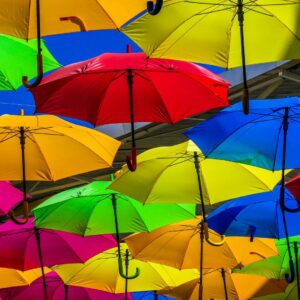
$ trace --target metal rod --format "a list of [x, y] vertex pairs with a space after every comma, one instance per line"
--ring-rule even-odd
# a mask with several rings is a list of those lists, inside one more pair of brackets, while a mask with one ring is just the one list
[[224, 287], [225, 300], [228, 300], [228, 295], [226, 281], [226, 273], [223, 267], [221, 270], [221, 273]]
[[37, 47], [38, 53], [39, 55], [42, 51], [41, 44], [41, 30], [40, 26], [41, 28], [40, 21], [40, 0], [36, 0], [36, 16], [37, 28], [36, 26], [37, 32]]
[[27, 194], [26, 179], [26, 175], [25, 158], [25, 130], [23, 126], [21, 127], [20, 128], [20, 142], [21, 148], [22, 166], [22, 183], [23, 197], [23, 201], [27, 201]]
[[159, 299], [158, 296], [157, 291], [154, 291], [154, 300], [158, 300]]
[[300, 299], [300, 283], [299, 274], [298, 257], [298, 247], [297, 242], [292, 243], [294, 244], [295, 261], [296, 267], [296, 273], [297, 287], [298, 295], [298, 299]]
[[68, 285], [66, 284], [64, 284], [65, 300], [68, 300]]
[[196, 171], [197, 177], [198, 186], [199, 190], [199, 194], [200, 198], [201, 206], [203, 221], [204, 222], [206, 222], [206, 214], [204, 200], [202, 187], [201, 183], [200, 166], [199, 155], [195, 150], [194, 155], [194, 163]]
[[133, 74], [131, 69], [128, 69], [127, 72], [128, 72], [127, 77], [128, 84], [129, 88], [130, 112], [130, 116], [131, 134], [131, 138], [132, 148], [136, 147], [135, 137], [135, 133], [134, 114], [134, 110], [133, 91]]
[[129, 253], [128, 249], [126, 249], [125, 256], [125, 272], [126, 276], [125, 283], [125, 300], [128, 300], [128, 277], [127, 279], [128, 275], [129, 261]]
[[200, 238], [200, 262], [199, 287], [199, 300], [202, 300], [203, 292], [203, 270], [204, 246], [204, 228], [203, 223], [200, 223], [200, 232], [199, 230]]

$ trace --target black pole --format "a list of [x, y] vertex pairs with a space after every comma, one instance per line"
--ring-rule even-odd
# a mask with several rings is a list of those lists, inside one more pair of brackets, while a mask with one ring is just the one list
[[134, 130], [135, 132], [134, 115], [134, 111], [133, 94], [133, 77], [132, 70], [130, 69], [127, 70], [128, 74], [127, 77], [129, 89], [130, 107], [130, 118], [131, 130], [132, 148], [136, 147], [135, 137]]
[[37, 46], [38, 54], [41, 54], [42, 50], [41, 45], [41, 30], [40, 26], [41, 28], [40, 21], [40, 0], [36, 0], [36, 13], [37, 29], [36, 27], [37, 31]]
[[129, 253], [128, 249], [126, 249], [125, 256], [125, 272], [126, 276], [125, 283], [125, 300], [128, 300], [128, 277], [127, 279], [128, 275], [129, 261]]
[[228, 295], [226, 281], [226, 273], [223, 267], [221, 270], [221, 273], [224, 287], [225, 300], [228, 300]]
[[243, 98], [242, 96], [243, 104], [243, 110], [245, 114], [249, 114], [249, 92], [247, 83], [246, 62], [245, 54], [244, 33], [244, 17], [243, 4], [243, 0], [238, 0], [237, 6], [238, 8], [237, 12], [240, 30], [241, 49], [242, 63], [243, 83]]
[[204, 254], [203, 256], [204, 244], [204, 227], [202, 221], [200, 224], [200, 259], [200, 265], [199, 290], [199, 300], [202, 300], [203, 294], [203, 262]]
[[26, 181], [26, 177], [25, 160], [25, 131], [24, 127], [20, 127], [20, 142], [21, 148], [22, 166], [22, 183], [23, 197], [23, 201], [27, 201], [27, 194]]
[[157, 291], [154, 291], [154, 300], [158, 300], [158, 296]]
[[300, 287], [299, 274], [298, 257], [298, 247], [297, 242], [292, 243], [294, 244], [295, 261], [296, 267], [296, 273], [297, 287], [298, 295], [298, 299], [300, 299]]
[[44, 266], [42, 253], [40, 239], [40, 234], [38, 229], [36, 228], [34, 228], [35, 232], [35, 235], [37, 243], [38, 250], [40, 263], [41, 273], [42, 271], [43, 286], [44, 296], [44, 300], [46, 300], [48, 299], [47, 294], [47, 286], [46, 279], [44, 271]]
[[283, 129], [283, 138], [282, 159], [281, 177], [280, 198], [280, 205], [283, 221], [286, 240], [289, 258], [289, 263], [290, 267], [291, 275], [285, 274], [285, 277], [288, 282], [292, 282], [294, 279], [295, 275], [294, 266], [289, 239], [288, 230], [285, 213], [285, 190], [284, 183], [285, 185], [284, 179], [285, 175], [286, 157], [287, 142], [288, 120], [289, 115], [288, 117], [289, 111], [288, 113], [288, 108], [285, 108], [284, 116], [283, 121], [282, 127]]
[[64, 284], [65, 300], [68, 300], [68, 285], [66, 284]]

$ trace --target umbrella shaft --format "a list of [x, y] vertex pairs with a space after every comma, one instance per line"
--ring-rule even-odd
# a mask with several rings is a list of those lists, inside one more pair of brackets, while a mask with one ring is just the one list
[[21, 152], [22, 170], [22, 181], [23, 197], [23, 201], [26, 201], [27, 197], [26, 184], [26, 177], [25, 160], [25, 132], [24, 127], [20, 127], [20, 138]]
[[127, 77], [129, 90], [130, 110], [130, 117], [131, 131], [132, 147], [136, 147], [134, 131], [135, 131], [134, 120], [134, 113], [133, 88], [133, 77], [132, 70], [128, 69], [128, 73]]
[[203, 262], [204, 254], [203, 256], [204, 244], [204, 227], [202, 222], [201, 221], [200, 228], [200, 232], [199, 230], [200, 238], [200, 270], [199, 287], [199, 300], [202, 300], [203, 286]]
[[228, 296], [226, 282], [226, 274], [224, 269], [222, 267], [221, 272], [222, 278], [224, 287], [225, 299], [228, 300]]
[[40, 0], [36, 0], [36, 18], [37, 26], [36, 24], [37, 34], [37, 48], [38, 54], [40, 54], [42, 50], [41, 45], [41, 38], [40, 21]]

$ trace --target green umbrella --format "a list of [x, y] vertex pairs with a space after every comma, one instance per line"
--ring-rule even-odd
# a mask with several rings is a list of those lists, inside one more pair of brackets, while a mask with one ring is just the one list
[[[129, 197], [106, 188], [112, 183], [109, 181], [96, 181], [81, 187], [71, 189], [60, 193], [52, 197], [34, 209], [33, 211], [36, 218], [36, 227], [61, 230], [85, 236], [98, 234], [111, 233], [116, 233], [117, 240], [119, 245], [120, 239], [119, 234], [123, 233], [151, 231], [155, 229], [166, 225], [195, 217], [195, 204], [149, 204], [145, 205]], [[123, 271], [120, 267], [120, 274]]]
[[[19, 88], [22, 84], [22, 75], [28, 75], [29, 79], [36, 77], [36, 56], [37, 52], [35, 39], [27, 41], [22, 39], [1, 34], [0, 35], [0, 90], [15, 90]], [[44, 58], [43, 62], [43, 66], [45, 71], [49, 71], [57, 68], [61, 66], [55, 59], [46, 47], [42, 41], [43, 56]]]

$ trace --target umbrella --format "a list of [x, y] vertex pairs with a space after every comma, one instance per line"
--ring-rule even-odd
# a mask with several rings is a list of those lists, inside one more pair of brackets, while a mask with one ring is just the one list
[[[101, 299], [110, 300], [120, 300], [125, 298], [122, 294], [113, 294], [93, 289], [84, 288], [64, 285], [63, 281], [60, 278], [55, 272], [51, 272], [46, 275], [48, 299], [53, 300], [71, 299], [72, 300], [97, 300]], [[42, 298], [40, 296], [43, 292], [43, 284], [42, 279], [38, 278], [30, 284], [30, 286], [8, 288], [0, 290], [0, 296], [2, 300], [28, 300], [26, 299], [35, 300], [39, 300]]]
[[10, 221], [0, 226], [0, 242], [1, 246], [0, 261], [1, 267], [25, 270], [40, 267], [42, 271], [44, 285], [45, 299], [47, 299], [46, 282], [44, 271], [44, 266], [51, 266], [56, 264], [80, 262], [84, 262], [95, 254], [110, 248], [116, 244], [112, 236], [106, 235], [91, 236], [85, 238], [65, 232], [45, 229], [36, 229], [32, 218], [29, 222], [23, 225], [18, 225]]
[[[291, 59], [299, 59], [300, 47], [300, 15], [300, 0], [289, 1], [283, 0], [261, 0], [257, 1], [247, 0], [203, 1], [199, 0], [191, 1], [165, 0], [160, 13], [154, 17], [146, 14], [132, 22], [121, 30], [132, 39], [151, 57], [181, 59], [229, 68], [242, 66], [243, 75], [244, 93], [243, 97], [244, 111], [248, 114], [248, 92], [246, 68], [246, 64], [253, 64]], [[277, 41], [280, 35], [280, 42]]]
[[171, 300], [175, 298], [168, 297], [164, 295], [160, 295], [156, 292], [151, 291], [147, 291], [145, 292], [137, 292], [131, 293], [132, 299], [135, 300]]
[[95, 256], [83, 264], [73, 264], [56, 266], [51, 269], [55, 270], [67, 285], [78, 286], [97, 289], [113, 293], [121, 293], [125, 292], [125, 299], [127, 299], [127, 292], [154, 290], [159, 290], [168, 287], [173, 287], [181, 284], [188, 280], [194, 279], [199, 276], [197, 270], [186, 270], [180, 271], [170, 267], [149, 262], [142, 262], [131, 258], [128, 250], [125, 245], [122, 245], [122, 252], [125, 257], [127, 271], [132, 268], [137, 268], [141, 269], [141, 276], [129, 281], [121, 277], [118, 272], [118, 252], [117, 248], [113, 248]]
[[[120, 243], [120, 238], [119, 233], [149, 231], [168, 224], [195, 217], [195, 205], [191, 204], [155, 204], [145, 205], [129, 197], [105, 188], [112, 182], [108, 181], [96, 181], [84, 186], [65, 191], [54, 196], [44, 202], [34, 209], [34, 213], [36, 218], [36, 224], [38, 228], [47, 228], [67, 231], [84, 236], [107, 233], [116, 233], [118, 247]], [[122, 277], [126, 277], [123, 271], [120, 248], [119, 248], [120, 274]], [[130, 278], [137, 276], [138, 270], [135, 275], [128, 277]]]
[[[42, 275], [41, 270], [40, 268], [33, 269], [25, 271], [22, 271], [10, 268], [0, 268], [0, 291], [3, 289], [10, 287], [23, 286], [27, 286], [31, 284], [31, 283]], [[44, 273], [46, 274], [52, 270], [45, 268], [44, 269]]]
[[[181, 269], [192, 268], [198, 268], [200, 271], [200, 286], [203, 287], [203, 268], [233, 267], [241, 265], [246, 265], [261, 258], [261, 256], [266, 257], [276, 255], [275, 244], [273, 240], [264, 239], [255, 239], [255, 245], [245, 238], [232, 237], [228, 238], [218, 247], [211, 243], [207, 238], [205, 243], [203, 237], [204, 234], [201, 219], [195, 219], [166, 226], [158, 229], [150, 233], [141, 233], [130, 236], [125, 239], [134, 258], [141, 260], [164, 264]], [[209, 235], [214, 237], [215, 240], [222, 238], [213, 231], [209, 230]]]
[[[284, 278], [286, 274], [289, 269], [289, 253], [285, 238], [281, 240], [277, 241], [278, 252], [280, 253], [280, 256], [272, 257], [267, 258], [259, 262], [255, 262], [245, 267], [240, 270], [239, 269], [233, 270], [236, 272], [246, 274], [255, 274], [263, 276], [270, 278], [280, 279]], [[300, 298], [300, 284], [299, 279], [300, 281], [299, 264], [299, 246], [300, 236], [291, 237], [290, 246], [293, 250], [292, 256], [295, 261], [296, 269], [296, 284], [298, 299]]]
[[[250, 236], [251, 240], [255, 237], [261, 237], [281, 239], [285, 237], [284, 223], [282, 217], [280, 205], [280, 186], [276, 186], [273, 191], [251, 195], [232, 200], [225, 203], [210, 213], [207, 219], [210, 228], [221, 234], [225, 234], [227, 236]], [[300, 212], [286, 212], [286, 222], [289, 228], [289, 235], [292, 236], [300, 235], [300, 229], [298, 225], [300, 216]], [[289, 191], [285, 188], [285, 202], [290, 207], [296, 207], [297, 203]]]
[[300, 129], [300, 98], [295, 97], [291, 98], [272, 100], [256, 100], [251, 102], [252, 108], [251, 113], [244, 117], [240, 103], [222, 111], [214, 117], [188, 130], [185, 134], [194, 141], [201, 149], [206, 157], [231, 160], [232, 161], [241, 162], [274, 170], [281, 170], [280, 204], [285, 234], [290, 255], [291, 277], [287, 276], [288, 281], [293, 281], [295, 275], [291, 252], [287, 225], [285, 211], [295, 212], [300, 210], [300, 203], [295, 209], [288, 208], [285, 203], [284, 183], [285, 168], [300, 168], [300, 162], [298, 151], [300, 144], [298, 137], [298, 133]]
[[298, 174], [287, 182], [285, 184], [286, 188], [290, 191], [297, 201], [300, 201], [300, 174]]
[[[0, 34], [0, 55], [1, 59], [0, 78], [0, 90], [15, 90], [19, 88], [22, 84], [21, 76], [26, 73], [30, 79], [36, 76], [36, 72], [34, 64], [35, 58], [37, 52], [36, 45], [36, 40], [30, 40], [27, 42], [22, 39]], [[41, 45], [43, 50], [44, 58], [43, 64], [43, 68], [46, 72], [57, 68], [60, 66], [59, 64], [52, 55], [46, 47], [42, 41]]]
[[228, 90], [229, 84], [225, 80], [202, 67], [187, 62], [159, 59], [148, 59], [144, 53], [106, 53], [91, 59], [64, 67], [47, 76], [38, 87], [31, 89], [34, 96], [38, 112], [54, 114], [80, 119], [96, 125], [127, 122], [131, 122], [132, 147], [131, 160], [127, 159], [129, 166], [133, 171], [136, 167], [136, 147], [134, 133], [134, 122], [154, 122], [175, 123], [183, 118], [203, 112], [214, 108], [228, 106]]
[[17, 220], [12, 211], [10, 214], [14, 221], [21, 223], [27, 221], [28, 217], [28, 205], [26, 195], [26, 180], [54, 181], [60, 179], [81, 173], [111, 167], [115, 155], [120, 145], [120, 142], [92, 129], [75, 125], [71, 123], [64, 121], [54, 116], [18, 116], [4, 115], [0, 117], [0, 152], [1, 156], [0, 169], [0, 180], [22, 180], [24, 197], [23, 205], [25, 217], [23, 221]]
[[[12, 209], [20, 203], [23, 199], [23, 192], [13, 186], [10, 182], [6, 181], [0, 181], [0, 216], [4, 216]], [[29, 195], [27, 195], [28, 199]]]
[[112, 2], [101, 0], [67, 0], [63, 1], [53, 0], [39, 1], [41, 0], [29, 1], [31, 0], [17, 2], [12, 5], [10, 1], [5, 0], [1, 2], [0, 9], [0, 17], [1, 21], [0, 28], [0, 33], [11, 35], [24, 39], [31, 39], [37, 36], [37, 68], [38, 76], [34, 83], [28, 84], [27, 76], [22, 78], [24, 86], [33, 87], [38, 85], [42, 79], [43, 75], [41, 36], [53, 35], [72, 32], [92, 30], [111, 29], [117, 29], [146, 8], [146, 1], [133, 0], [128, 3], [121, 0], [116, 0]]
[[[204, 283], [206, 288], [202, 299], [228, 300], [249, 299], [253, 299], [253, 297], [265, 295], [273, 293], [279, 293], [284, 291], [287, 285], [286, 281], [272, 280], [262, 276], [239, 274], [232, 274], [230, 270], [220, 269], [216, 269], [212, 270], [208, 270], [204, 276]], [[180, 300], [197, 300], [202, 298], [199, 298], [199, 279], [194, 279], [170, 290], [162, 290], [160, 293], [172, 296]]]

